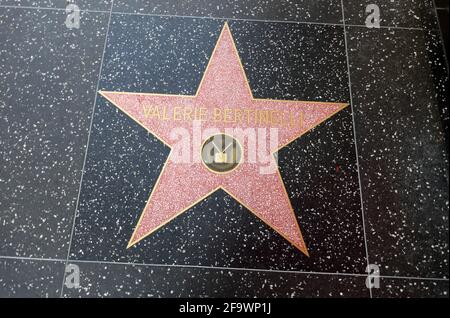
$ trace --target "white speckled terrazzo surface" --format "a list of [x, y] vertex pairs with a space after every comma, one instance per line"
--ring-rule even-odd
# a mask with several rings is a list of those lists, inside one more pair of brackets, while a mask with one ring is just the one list
[[[402, 297], [448, 297], [448, 130], [447, 88], [448, 70], [432, 0], [378, 1], [382, 14], [381, 29], [366, 29], [363, 0], [240, 1], [124, 1], [76, 1], [82, 11], [79, 30], [65, 27], [65, 0], [0, 0], [0, 297]], [[126, 246], [168, 156], [169, 148], [96, 91], [194, 95], [225, 21], [229, 26], [254, 98], [349, 103], [347, 107], [278, 152], [279, 170], [309, 253], [307, 257], [223, 190], [218, 190], [131, 248]], [[77, 264], [81, 271], [80, 289], [63, 287], [65, 264]], [[366, 263], [380, 266], [380, 289], [366, 289]]]

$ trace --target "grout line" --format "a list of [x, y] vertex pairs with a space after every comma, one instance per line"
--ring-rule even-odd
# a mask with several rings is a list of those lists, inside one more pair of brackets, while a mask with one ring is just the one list
[[384, 275], [380, 275], [380, 278], [385, 279], [400, 279], [411, 280], [415, 280], [434, 281], [447, 281], [448, 283], [449, 279], [447, 278], [443, 278], [417, 277], [399, 276]]
[[219, 20], [243, 21], [275, 23], [300, 24], [322, 25], [335, 26], [339, 26], [343, 27], [341, 23], [316, 22], [299, 21], [289, 20], [269, 20], [265, 19], [245, 18], [220, 17], [210, 16], [181, 15], [167, 14], [145, 13], [122, 12], [117, 11], [112, 14], [123, 15], [130, 15], [145, 16], [160, 17], [181, 18], [196, 19]]
[[[335, 276], [366, 277], [367, 277], [367, 274], [350, 273], [328, 272], [306, 271], [287, 270], [269, 269], [248, 268], [216, 266], [196, 265], [174, 264], [141, 263], [124, 262], [88, 260], [81, 260], [71, 259], [69, 263], [86, 264], [97, 264], [129, 266], [146, 267], [176, 268], [217, 270], [236, 271], [258, 272], [287, 274], [302, 274], [306, 275], [310, 274], [314, 275]], [[433, 281], [448, 281], [450, 280], [447, 278], [417, 277], [380, 275], [379, 278], [390, 279], [420, 280]], [[38, 258], [28, 257], [0, 256], [0, 259], [29, 260], [36, 261], [59, 262], [65, 262], [65, 259]]]
[[[185, 18], [198, 19], [226, 20], [237, 21], [263, 22], [268, 23], [276, 23], [299, 24], [305, 24], [318, 25], [343, 27], [344, 23], [313, 22], [302, 21], [288, 20], [269, 20], [265, 19], [245, 18], [220, 17], [206, 16], [182, 15], [163, 14], [147, 13], [141, 13], [121, 12], [117, 11], [112, 14], [125, 15], [135, 15], [161, 17]], [[438, 30], [433, 28], [429, 29], [417, 27], [411, 27], [389, 26], [380, 26], [380, 29], [388, 29], [411, 30], [421, 31], [434, 30]], [[351, 24], [345, 24], [351, 27], [356, 27], [367, 28], [365, 25]]]
[[[444, 42], [444, 38], [442, 30], [440, 23], [439, 16], [438, 14], [436, 5], [435, 0], [431, 1], [433, 2], [435, 18], [438, 26], [439, 34], [441, 45], [444, 55], [444, 59], [446, 64], [447, 70], [447, 74], [449, 70], [448, 58], [447, 56], [448, 52], [446, 52], [445, 44]], [[448, 8], [447, 9], [448, 11]]]
[[[435, 17], [438, 28], [439, 40], [441, 44], [441, 48], [443, 53], [443, 57], [447, 72], [447, 74], [445, 74], [446, 84], [448, 86], [449, 73], [448, 54], [450, 52], [447, 52], [444, 39], [444, 35], [441, 26], [440, 19], [438, 13], [435, 0], [433, 0], [432, 3], [433, 4]], [[447, 106], [447, 117], [448, 115], [448, 101], [447, 104], [441, 107], [439, 106], [439, 110], [441, 122], [441, 129], [442, 129], [446, 145], [447, 154], [446, 161], [448, 161], [449, 157], [448, 134], [448, 132], [444, 129], [446, 110], [445, 112]], [[446, 176], [447, 186], [449, 183], [448, 172]], [[447, 9], [448, 12], [448, 8]]]
[[[0, 5], [0, 8], [22, 9], [28, 9], [45, 10], [64, 11], [66, 10], [66, 8], [50, 7], [29, 6], [27, 6], [7, 5]], [[80, 12], [84, 12], [101, 13], [110, 13], [110, 11], [99, 10], [81, 9], [80, 8]]]
[[[365, 250], [367, 265], [367, 272], [369, 269], [369, 264], [370, 266], [367, 240], [365, 220], [364, 211], [364, 205], [362, 193], [362, 186], [360, 169], [358, 148], [357, 145], [356, 129], [355, 114], [353, 105], [352, 90], [350, 67], [349, 53], [347, 39], [347, 33], [345, 21], [345, 13], [343, 0], [341, 0], [342, 18], [343, 23], [344, 27], [344, 38], [346, 57], [347, 68], [348, 78], [348, 82], [350, 102], [352, 116], [353, 136], [355, 152], [358, 177], [359, 189], [361, 209], [361, 216], [363, 228], [363, 234], [364, 238]], [[372, 298], [372, 289], [370, 285], [369, 290], [370, 298]]]
[[[432, 28], [429, 29], [417, 27], [409, 27], [391, 26], [383, 26], [381, 24], [379, 28], [373, 28], [376, 29], [386, 29], [390, 30], [391, 29], [404, 30], [423, 31], [435, 31], [438, 29]], [[355, 27], [366, 28], [367, 30], [367, 26], [365, 25], [351, 24], [345, 24], [345, 26], [350, 27]]]
[[[109, 14], [108, 22], [105, 37], [102, 55], [99, 70], [97, 83], [95, 92], [94, 103], [91, 114], [91, 117], [89, 129], [86, 145], [85, 155], [84, 157], [79, 186], [74, 215], [73, 214], [73, 219], [71, 233], [65, 262], [65, 266], [67, 266], [69, 259], [71, 247], [72, 242], [75, 228], [77, 214], [79, 206], [80, 200], [81, 189], [83, 181], [88, 153], [91, 133], [94, 119], [94, 115], [96, 107], [98, 93], [101, 77], [108, 36], [109, 32], [112, 14], [112, 10], [114, 2], [113, 0], [111, 2], [111, 8]], [[64, 285], [66, 275], [65, 271], [64, 273], [61, 288], [60, 297], [63, 297]]]
[[[133, 12], [122, 12], [118, 11], [112, 12], [111, 10], [111, 14], [118, 15], [131, 15], [142, 16], [165, 17], [181, 18], [202, 19], [220, 20], [241, 21], [275, 23], [303, 24], [344, 27], [344, 23], [313, 22], [288, 20], [273, 20], [249, 18], [239, 18], [225, 17], [205, 16], [185, 15], [167, 14], [147, 13]], [[0, 8], [28, 9], [47, 10], [65, 11], [65, 8], [45, 7], [0, 5]], [[433, 28], [429, 29], [417, 27], [384, 26], [380, 26], [380, 29], [389, 29], [427, 31], [437, 31], [441, 28]], [[104, 13], [110, 13], [110, 11], [84, 9], [80, 9], [81, 12]], [[350, 24], [345, 25], [349, 27], [357, 27], [366, 28], [366, 25]]]
[[53, 258], [48, 258], [30, 257], [12, 256], [0, 256], [0, 259], [5, 259], [18, 260], [22, 260], [39, 261], [58, 262], [65, 262], [66, 260], [67, 259]]
[[70, 260], [74, 263], [98, 264], [117, 265], [135, 266], [150, 267], [164, 267], [187, 268], [199, 269], [220, 270], [238, 271], [257, 272], [284, 273], [287, 274], [309, 274], [326, 275], [349, 276], [366, 277], [368, 274], [349, 273], [327, 272], [302, 271], [290, 270], [267, 269], [251, 268], [247, 268], [219, 266], [194, 265], [172, 264], [141, 263], [118, 262], [102, 261], [76, 260]]
[[[114, 265], [139, 266], [146, 267], [165, 267], [188, 268], [203, 269], [218, 270], [241, 271], [258, 272], [262, 272], [286, 274], [311, 274], [333, 276], [367, 277], [367, 274], [350, 273], [330, 272], [305, 271], [291, 270], [265, 269], [254, 268], [217, 266], [194, 265], [172, 264], [138, 263], [121, 262], [101, 261], [77, 260], [71, 260], [72, 262], [77, 263], [88, 263]], [[449, 281], [449, 278], [432, 278], [416, 277], [380, 275], [379, 278], [405, 279], [418, 280], [445, 281]]]

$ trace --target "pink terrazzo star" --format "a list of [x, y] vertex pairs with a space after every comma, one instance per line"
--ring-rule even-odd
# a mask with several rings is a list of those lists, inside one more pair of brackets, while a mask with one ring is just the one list
[[[347, 106], [347, 104], [315, 102], [271, 100], [253, 98], [247, 79], [239, 58], [229, 27], [225, 24], [195, 96], [191, 96], [114, 92], [100, 92], [103, 96], [171, 148], [172, 150], [148, 200], [140, 219], [129, 242], [129, 248], [220, 188], [224, 190], [307, 256], [308, 251], [278, 169], [275, 173], [261, 174], [259, 164], [244, 161], [228, 173], [219, 174], [209, 170], [201, 160], [179, 163], [171, 159], [174, 145], [179, 140], [174, 140], [171, 134], [174, 128], [184, 128], [193, 137], [195, 128], [189, 116], [182, 114], [186, 109], [203, 110], [201, 121], [202, 129], [215, 128], [222, 132], [227, 128], [268, 128], [278, 124], [278, 144], [270, 146], [270, 153], [275, 152]], [[267, 121], [252, 115], [244, 119], [240, 117], [243, 109], [272, 112], [276, 113], [279, 120]], [[228, 111], [229, 116], [220, 120], [214, 120], [212, 115], [217, 108]], [[302, 118], [295, 125], [282, 124], [282, 118]], [[248, 142], [236, 138], [242, 146], [244, 156], [248, 149]], [[201, 144], [209, 137], [204, 135], [193, 154], [200, 153]], [[150, 113], [144, 111], [145, 107], [159, 111]], [[175, 106], [181, 112], [176, 114]]]

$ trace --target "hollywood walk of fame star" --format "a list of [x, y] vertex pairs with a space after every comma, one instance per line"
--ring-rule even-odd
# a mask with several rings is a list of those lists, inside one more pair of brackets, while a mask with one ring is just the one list
[[[278, 168], [275, 173], [261, 174], [258, 165], [247, 160], [226, 166], [219, 164], [232, 156], [239, 159], [248, 149], [248, 143], [225, 135], [211, 136], [204, 136], [198, 147], [198, 153], [203, 156], [203, 149], [219, 148], [214, 142], [223, 140], [234, 146], [230, 148], [221, 148], [209, 162], [204, 157], [199, 161], [178, 163], [170, 158], [174, 156], [173, 147], [175, 142], [171, 133], [174, 128], [183, 128], [193, 137], [194, 131], [191, 119], [195, 118], [201, 121], [202, 127], [213, 128], [223, 131], [227, 128], [267, 128], [278, 125], [278, 144], [270, 146], [270, 154], [274, 153], [347, 106], [343, 103], [335, 103], [257, 99], [253, 96], [228, 25], [225, 23], [195, 96], [100, 91], [101, 95], [171, 148], [171, 152], [152, 191], [129, 242], [128, 248], [137, 243], [219, 189], [222, 189], [306, 255], [308, 251]], [[260, 114], [276, 114], [277, 120], [270, 120]], [[220, 163], [214, 164], [216, 158]], [[190, 110], [186, 117], [186, 109]]]

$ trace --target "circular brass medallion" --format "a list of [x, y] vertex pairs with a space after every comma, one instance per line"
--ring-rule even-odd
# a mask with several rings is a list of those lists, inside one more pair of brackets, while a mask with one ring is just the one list
[[216, 173], [227, 173], [232, 171], [240, 164], [242, 157], [242, 147], [236, 139], [226, 134], [216, 134], [206, 139], [202, 146], [201, 153], [202, 161], [209, 170]]

